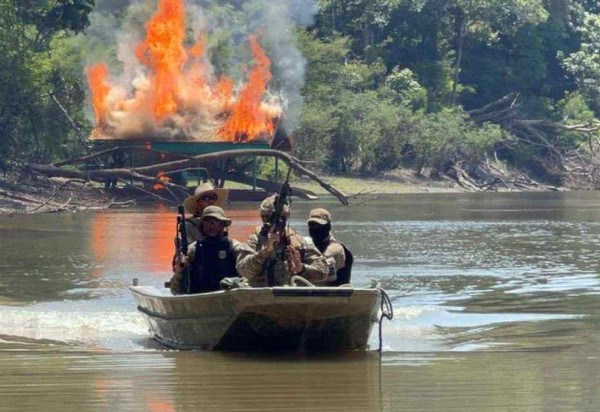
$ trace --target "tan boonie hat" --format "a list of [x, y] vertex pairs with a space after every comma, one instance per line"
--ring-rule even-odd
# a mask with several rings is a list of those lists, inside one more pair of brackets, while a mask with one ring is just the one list
[[224, 211], [221, 207], [215, 206], [209, 206], [204, 209], [200, 221], [201, 222], [208, 218], [213, 218], [218, 220], [224, 222], [226, 226], [231, 225], [231, 219], [227, 218]]
[[194, 190], [194, 195], [189, 197], [184, 200], [183, 204], [186, 211], [191, 214], [195, 214], [198, 210], [199, 206], [198, 202], [199, 198], [206, 194], [213, 193], [217, 194], [217, 199], [215, 202], [215, 206], [223, 207], [228, 193], [228, 189], [220, 188], [216, 188], [209, 182], [203, 182]]
[[310, 213], [309, 217], [308, 222], [314, 222], [319, 224], [322, 225], [330, 224], [331, 222], [331, 217], [330, 213], [326, 210], [321, 208], [316, 208], [318, 209], [313, 209]]
[[[263, 200], [263, 201], [260, 206], [260, 212], [261, 216], [267, 216], [274, 212], [276, 195], [272, 195]], [[289, 216], [290, 210], [288, 204], [284, 205], [283, 214], [285, 217]]]

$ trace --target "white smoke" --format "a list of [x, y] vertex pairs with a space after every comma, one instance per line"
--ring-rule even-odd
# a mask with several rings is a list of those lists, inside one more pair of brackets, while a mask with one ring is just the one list
[[[257, 33], [262, 33], [260, 42], [271, 60], [274, 78], [272, 84], [277, 84], [277, 90], [271, 90], [276, 94], [280, 94], [285, 104], [283, 124], [288, 132], [292, 132], [298, 125], [301, 113], [303, 100], [301, 93], [305, 78], [306, 59], [302, 55], [296, 42], [296, 30], [300, 27], [312, 25], [318, 9], [317, 0], [279, 0], [215, 1], [221, 8], [229, 5], [232, 11], [230, 20], [223, 18], [222, 9], [209, 6], [214, 2], [203, 0], [187, 0], [187, 5], [193, 5], [202, 10], [201, 14], [210, 24], [203, 26], [204, 30], [215, 32], [222, 30], [233, 32], [232, 45], [236, 49], [247, 48], [247, 36]], [[238, 62], [232, 62], [235, 67]]]
[[[276, 100], [284, 102], [284, 125], [289, 133], [297, 127], [302, 109], [301, 90], [304, 84], [306, 61], [297, 47], [295, 30], [299, 27], [310, 25], [317, 10], [316, 0], [185, 0], [190, 43], [198, 40], [200, 33], [207, 33], [206, 65], [209, 75], [220, 71], [238, 81], [243, 81], [251, 56], [248, 47], [248, 36], [259, 33], [259, 41], [271, 60], [273, 76], [270, 91]], [[87, 45], [87, 64], [102, 62], [109, 63], [111, 81], [123, 86], [122, 93], [131, 93], [136, 82], [140, 83], [146, 69], [137, 59], [134, 52], [137, 44], [144, 38], [145, 32], [144, 24], [156, 10], [157, 0], [97, 0], [95, 9], [90, 16], [91, 25], [86, 31], [84, 40]], [[214, 68], [210, 63], [212, 53], [218, 60]], [[150, 132], [150, 125], [146, 124], [142, 127]], [[142, 126], [129, 124], [134, 130]]]

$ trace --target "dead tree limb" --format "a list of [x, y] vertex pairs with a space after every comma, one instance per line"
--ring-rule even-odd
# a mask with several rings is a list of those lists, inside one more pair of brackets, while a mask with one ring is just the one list
[[260, 156], [273, 157], [281, 159], [297, 172], [308, 176], [319, 184], [319, 185], [332, 194], [344, 205], [348, 205], [347, 195], [323, 180], [318, 175], [302, 166], [296, 158], [284, 152], [270, 149], [245, 149], [241, 150], [231, 150], [199, 155], [190, 158], [143, 167], [132, 169], [135, 172], [146, 175], [155, 175], [161, 171], [168, 171], [174, 169], [179, 169], [197, 166], [209, 162], [219, 159], [253, 156]]
[[[216, 178], [224, 179], [248, 185], [252, 185], [256, 182], [256, 186], [261, 188], [267, 191], [275, 193], [279, 191], [282, 185], [280, 184], [261, 179], [254, 179], [246, 175], [230, 173], [221, 171], [214, 171], [210, 174]], [[318, 198], [316, 194], [308, 190], [292, 187], [292, 190], [294, 195], [304, 199], [314, 200]]]
[[83, 134], [75, 122], [64, 107], [53, 93], [49, 93], [49, 95], [63, 114], [67, 120], [67, 121], [71, 127], [75, 132], [85, 149], [88, 154], [92, 153], [89, 146], [89, 142]]
[[[118, 180], [126, 186], [138, 191], [156, 198], [157, 199], [164, 202], [173, 205], [175, 204], [171, 201], [157, 194], [139, 187], [132, 185], [126, 181], [122, 179], [118, 178], [117, 180]], [[180, 200], [176, 196], [175, 199]], [[171, 191], [170, 194], [172, 194]]]
[[62, 188], [68, 184], [73, 182], [77, 182], [84, 183], [83, 181], [76, 179], [70, 179], [63, 182], [58, 186], [55, 189], [52, 195], [45, 201], [39, 205], [32, 209], [27, 212], [31, 213], [36, 211], [40, 209], [50, 203], [57, 195]]
[[147, 176], [128, 169], [114, 169], [96, 170], [84, 172], [76, 170], [70, 170], [64, 169], [50, 165], [30, 164], [27, 167], [33, 171], [47, 176], [80, 179], [102, 182], [108, 178], [122, 179], [126, 180], [129, 179], [154, 184], [158, 183], [187, 193], [187, 188], [173, 183], [163, 181], [158, 178]]
[[349, 205], [347, 195], [322, 179], [318, 175], [302, 166], [298, 159], [284, 152], [270, 149], [245, 149], [241, 150], [231, 150], [199, 155], [189, 158], [135, 168], [119, 168], [100, 170], [92, 170], [84, 172], [61, 169], [57, 166], [33, 164], [28, 166], [33, 170], [48, 176], [57, 176], [69, 178], [82, 178], [102, 182], [107, 178], [130, 179], [151, 183], [159, 183], [174, 189], [185, 190], [187, 189], [169, 182], [164, 182], [157, 178], [149, 176], [155, 176], [160, 172], [166, 173], [172, 170], [203, 167], [202, 165], [215, 160], [241, 157], [256, 156], [274, 157], [282, 160], [298, 173], [308, 176], [326, 190], [337, 198], [343, 205]]
[[1, 190], [0, 191], [0, 196], [12, 199], [30, 203], [34, 203], [41, 204], [45, 202], [40, 200], [24, 196], [18, 195]]

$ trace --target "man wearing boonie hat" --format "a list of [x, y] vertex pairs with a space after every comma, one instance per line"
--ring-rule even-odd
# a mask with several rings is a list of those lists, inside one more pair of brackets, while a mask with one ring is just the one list
[[350, 283], [351, 271], [353, 256], [346, 246], [336, 240], [331, 233], [331, 215], [326, 209], [320, 208], [311, 210], [308, 221], [307, 220], [310, 237], [317, 248], [325, 257], [329, 268], [329, 275], [324, 284], [328, 286], [337, 286]]
[[231, 220], [225, 214], [222, 208], [215, 206], [208, 206], [203, 211], [199, 220], [201, 225], [202, 237], [191, 244], [186, 257], [181, 256], [178, 260], [178, 264], [174, 268], [175, 273], [171, 280], [171, 290], [173, 294], [187, 293], [188, 288], [183, 277], [185, 267], [189, 264], [189, 293], [199, 293], [219, 290], [221, 280], [228, 277], [238, 277], [236, 269], [236, 259], [240, 243], [236, 239], [229, 239], [227, 229], [231, 224]]
[[[328, 268], [325, 259], [311, 242], [307, 242], [304, 238], [296, 233], [293, 229], [287, 228], [285, 230], [289, 245], [286, 251], [286, 256], [284, 260], [277, 257], [276, 248], [281, 239], [281, 234], [274, 232], [271, 226], [271, 218], [275, 208], [275, 195], [266, 198], [261, 204], [259, 211], [264, 227], [257, 227], [246, 243], [240, 249], [236, 267], [240, 275], [245, 277], [251, 286], [258, 287], [287, 285], [292, 276], [299, 275], [312, 282], [323, 282], [327, 278]], [[283, 211], [284, 218], [288, 218], [290, 213], [289, 205], [285, 205]], [[269, 285], [269, 273], [272, 277], [275, 284]]]
[[189, 244], [199, 239], [202, 235], [201, 230], [200, 218], [205, 208], [214, 205], [223, 208], [228, 194], [228, 189], [220, 188], [216, 188], [208, 181], [200, 184], [194, 191], [194, 195], [189, 197], [184, 200], [183, 204], [185, 211], [193, 216], [186, 218], [186, 230]]

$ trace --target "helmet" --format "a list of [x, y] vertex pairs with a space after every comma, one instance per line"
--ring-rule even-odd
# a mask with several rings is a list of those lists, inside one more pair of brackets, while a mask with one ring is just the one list
[[[274, 212], [275, 208], [275, 200], [278, 195], [272, 195], [263, 200], [261, 204], [259, 209], [261, 217], [269, 217]], [[289, 205], [285, 204], [283, 210], [283, 216], [288, 217], [290, 213]]]

